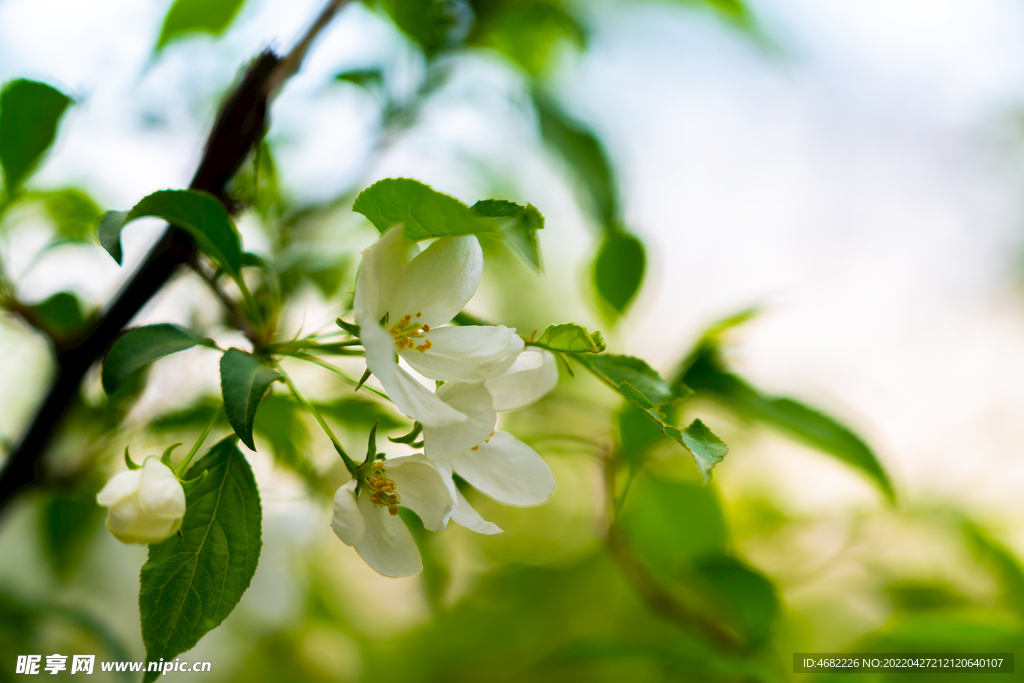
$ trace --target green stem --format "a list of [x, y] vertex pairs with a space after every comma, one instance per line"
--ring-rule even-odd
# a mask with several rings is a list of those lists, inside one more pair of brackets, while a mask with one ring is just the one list
[[622, 491], [618, 498], [615, 502], [613, 507], [616, 518], [620, 515], [621, 509], [629, 492], [637, 473], [637, 468], [630, 466], [628, 475]]
[[[300, 352], [293, 352], [286, 355], [315, 364], [328, 370], [341, 377], [354, 386], [359, 386], [359, 380], [349, 375], [341, 369], [314, 356]], [[391, 401], [387, 394], [377, 389], [363, 384], [362, 389], [366, 390], [386, 400]]]
[[180, 477], [194, 456], [198, 451], [212, 430], [219, 416], [219, 411], [215, 410], [209, 421], [198, 439], [189, 452], [178, 466], [176, 474]]
[[287, 353], [294, 350], [304, 350], [312, 352], [326, 353], [336, 355], [342, 355], [361, 356], [365, 354], [361, 351], [354, 351], [348, 347], [361, 346], [361, 340], [352, 340], [322, 344], [312, 340], [297, 340], [295, 341], [273, 343], [265, 347], [267, 353], [273, 354], [278, 353]]
[[355, 477], [359, 465], [350, 458], [341, 445], [338, 439], [315, 406], [304, 398], [299, 392], [289, 376], [278, 366], [285, 383], [298, 402], [302, 405], [312, 414], [331, 441], [335, 449], [341, 457], [348, 471]]

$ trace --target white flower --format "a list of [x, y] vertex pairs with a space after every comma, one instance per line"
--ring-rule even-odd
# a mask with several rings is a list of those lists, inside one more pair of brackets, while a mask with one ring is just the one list
[[525, 346], [514, 330], [503, 326], [440, 326], [450, 321], [466, 304], [479, 286], [483, 264], [482, 252], [476, 236], [442, 237], [420, 253], [415, 245], [407, 245], [401, 224], [387, 230], [374, 245], [365, 250], [356, 286], [353, 307], [365, 351], [367, 367], [379, 380], [390, 398], [401, 411], [424, 425], [441, 426], [466, 421], [466, 415], [441, 400], [398, 365], [398, 355], [426, 378], [448, 382], [480, 383], [496, 377], [508, 369]]
[[[466, 422], [437, 427], [424, 426], [425, 454], [450, 476], [453, 471], [478, 490], [500, 503], [517, 506], [533, 506], [543, 504], [552, 496], [555, 484], [550, 468], [537, 452], [508, 433], [495, 431], [498, 410], [512, 410], [536, 401], [554, 387], [558, 378], [556, 360], [549, 351], [531, 348], [522, 352], [506, 373], [485, 383], [448, 382], [438, 389], [436, 395], [453, 408], [467, 415]], [[483, 520], [456, 489], [456, 505], [451, 518], [458, 523], [481, 533], [499, 533], [500, 528]]]
[[180, 529], [186, 508], [185, 494], [181, 484], [172, 470], [161, 462], [157, 456], [149, 456], [140, 468], [127, 470], [118, 473], [97, 493], [96, 500], [100, 506], [108, 508], [107, 527], [117, 539], [125, 543], [150, 544], [164, 541]]
[[356, 495], [357, 479], [351, 480], [337, 491], [334, 498], [332, 526], [337, 536], [346, 544], [353, 547], [365, 562], [380, 574], [391, 577], [404, 577], [416, 574], [422, 570], [422, 559], [411, 533], [397, 514], [399, 506], [407, 507], [417, 514], [427, 530], [437, 531], [444, 530], [456, 504], [449, 484], [435, 466], [420, 454], [375, 462], [372, 473], [365, 477]]

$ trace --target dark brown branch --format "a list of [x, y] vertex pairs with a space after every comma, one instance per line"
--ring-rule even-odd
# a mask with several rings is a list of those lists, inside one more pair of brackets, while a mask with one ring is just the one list
[[[8, 458], [0, 476], [0, 510], [20, 491], [44, 481], [42, 455], [69, 408], [77, 397], [82, 379], [93, 363], [100, 359], [122, 330], [170, 279], [180, 266], [194, 262], [197, 248], [187, 232], [170, 225], [105, 313], [81, 337], [54, 345], [58, 369], [50, 389], [18, 445]], [[262, 140], [266, 126], [268, 99], [283, 82], [296, 71], [311, 42], [345, 0], [332, 0], [290, 55], [283, 59], [267, 49], [254, 60], [240, 82], [225, 101], [207, 140], [204, 154], [189, 188], [210, 192], [220, 198], [230, 212], [234, 207], [226, 192], [227, 186], [252, 149]]]

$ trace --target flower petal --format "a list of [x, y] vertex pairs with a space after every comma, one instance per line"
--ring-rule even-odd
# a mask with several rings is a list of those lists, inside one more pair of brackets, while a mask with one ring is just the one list
[[97, 504], [103, 507], [109, 507], [124, 499], [136, 494], [141, 484], [142, 476], [142, 469], [123, 470], [113, 476], [96, 495]]
[[150, 456], [145, 459], [141, 469], [142, 477], [138, 493], [139, 504], [145, 516], [169, 518], [180, 518], [185, 514], [186, 506], [186, 500], [183, 488], [177, 477], [171, 469], [162, 463], [157, 456]]
[[362, 326], [361, 336], [366, 356], [367, 367], [378, 378], [389, 397], [402, 412], [425, 425], [440, 426], [466, 421], [466, 416], [445, 403], [398, 365], [395, 354], [393, 338], [374, 321]]
[[462, 309], [475, 293], [480, 283], [483, 266], [483, 255], [477, 238], [473, 235], [439, 238], [425, 250], [412, 259], [404, 269], [387, 303], [390, 319], [394, 321], [407, 314], [417, 316], [417, 322], [433, 327], [447, 323]]
[[382, 575], [392, 577], [403, 577], [415, 575], [422, 570], [422, 559], [411, 534], [400, 517], [391, 515], [386, 508], [375, 506], [366, 495], [359, 495], [357, 503], [366, 524], [366, 531], [362, 538], [354, 545], [355, 550], [372, 568]]
[[363, 251], [363, 257], [357, 280], [353, 304], [354, 315], [358, 324], [363, 327], [369, 322], [378, 322], [387, 310], [386, 306], [399, 279], [403, 267], [404, 229], [402, 225], [396, 225], [384, 232], [376, 243]]
[[501, 411], [518, 409], [538, 400], [554, 388], [558, 381], [559, 374], [555, 355], [546, 350], [530, 347], [521, 352], [510, 368], [503, 374], [485, 382], [492, 395], [495, 410]]
[[488, 442], [480, 446], [478, 451], [470, 451], [448, 458], [455, 471], [476, 489], [503, 504], [518, 506], [532, 506], [545, 503], [551, 496], [556, 486], [550, 468], [535, 450], [504, 432], [497, 432]]
[[469, 417], [465, 422], [439, 427], [424, 427], [425, 455], [429, 458], [436, 459], [463, 452], [479, 445], [493, 433], [498, 415], [492, 406], [490, 393], [484, 385], [458, 382], [449, 382], [438, 389], [435, 395], [447, 404]]
[[332, 528], [337, 536], [347, 545], [353, 546], [361, 540], [366, 532], [366, 524], [356, 499], [354, 492], [357, 482], [353, 479], [338, 489], [334, 497], [333, 505]]
[[516, 334], [514, 329], [501, 326], [448, 326], [433, 329], [423, 335], [433, 346], [423, 352], [413, 349], [403, 349], [399, 353], [415, 370], [426, 377], [437, 380], [480, 383], [498, 376], [511, 366], [524, 347], [522, 339]]
[[502, 529], [493, 523], [484, 520], [457, 488], [456, 491], [456, 504], [451, 515], [451, 520], [460, 525], [475, 532], [486, 535], [491, 535], [502, 533]]
[[447, 526], [455, 501], [445, 481], [445, 476], [428, 460], [421, 454], [386, 460], [386, 476], [396, 484], [397, 492], [401, 498], [400, 505], [413, 511], [419, 516], [425, 528], [434, 531], [441, 531]]

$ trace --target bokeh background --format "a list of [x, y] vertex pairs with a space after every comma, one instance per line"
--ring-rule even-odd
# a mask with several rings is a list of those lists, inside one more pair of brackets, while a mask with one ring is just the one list
[[[760, 643], [753, 654], [724, 653], [652, 609], [607, 553], [601, 450], [617, 444], [617, 400], [577, 374], [542, 404], [507, 417], [507, 424], [548, 458], [560, 488], [546, 507], [521, 511], [473, 501], [507, 532], [492, 539], [453, 528], [425, 542], [427, 569], [421, 578], [380, 578], [329, 531], [328, 490], [339, 474], [328, 442], [308, 428], [292, 441], [317, 468], [317, 486], [283, 466], [264, 434], [251, 458], [264, 499], [264, 550], [254, 583], [233, 615], [188, 655], [214, 664], [207, 680], [790, 680], [793, 651], [1012, 651], [1024, 644], [1024, 495], [1024, 298], [1021, 293], [1024, 202], [1024, 8], [1009, 0], [594, 2], [556, 4], [577, 24], [556, 30], [527, 13], [528, 30], [510, 21], [473, 45], [429, 58], [379, 10], [356, 4], [343, 10], [274, 104], [268, 143], [275, 165], [277, 213], [250, 211], [238, 219], [248, 250], [291, 260], [297, 274], [288, 322], [292, 331], [322, 328], [344, 309], [359, 251], [375, 238], [372, 228], [349, 210], [354, 193], [381, 177], [414, 177], [468, 203], [494, 195], [540, 208], [545, 274], [539, 278], [500, 251], [489, 254], [485, 284], [469, 309], [525, 331], [569, 319], [603, 331], [611, 349], [643, 357], [670, 377], [709, 324], [752, 306], [759, 313], [722, 340], [729, 366], [766, 394], [793, 396], [837, 418], [870, 444], [894, 482], [899, 504], [890, 505], [868, 479], [831, 456], [710, 400], [687, 404], [731, 446], [711, 485], [701, 489], [693, 464], [670, 446], [657, 446], [631, 497], [633, 542], [655, 573], [684, 584]], [[222, 94], [261, 47], [288, 48], [320, 7], [309, 0], [249, 0], [223, 35], [186, 35], [153, 52], [169, 3], [0, 0], [0, 83], [20, 76], [45, 81], [76, 97], [33, 188], [82, 187], [102, 209], [126, 209], [150, 191], [187, 185]], [[6, 645], [0, 678], [13, 677], [13, 654], [126, 652], [125, 659], [143, 659], [136, 593], [145, 549], [120, 545], [96, 522], [61, 540], [58, 560], [45, 538], [53, 499], [42, 493], [22, 500], [0, 519], [0, 576]], [[599, 139], [614, 170], [622, 223], [647, 246], [645, 283], [624, 318], [611, 320], [593, 292], [589, 272], [603, 229], [566, 160], [544, 143], [530, 96], [535, 87]], [[123, 269], [91, 241], [54, 243], [52, 220], [29, 203], [4, 215], [0, 236], [4, 268], [27, 303], [70, 289], [90, 308], [109, 301], [162, 227], [142, 222], [126, 231]], [[125, 443], [141, 454], [190, 437], [196, 426], [179, 412], [217, 393], [216, 354], [195, 349], [156, 364], [120, 430], [62, 438], [51, 458], [55, 470], [111, 472]], [[0, 438], [16, 441], [52, 375], [47, 341], [10, 317], [0, 320]], [[138, 322], [172, 321], [206, 328], [222, 345], [242, 342], [219, 326], [217, 303], [196, 277], [181, 276], [144, 310]], [[283, 242], [272, 216], [313, 205], [316, 213]], [[345, 390], [318, 372], [296, 373], [325, 402]], [[383, 79], [359, 85], [335, 75], [370, 69]], [[665, 480], [673, 484], [673, 516], [656, 506]], [[341, 425], [353, 444], [365, 438], [367, 420]], [[467, 4], [451, 35], [475, 35]], [[528, 51], [509, 37], [535, 35]]]

